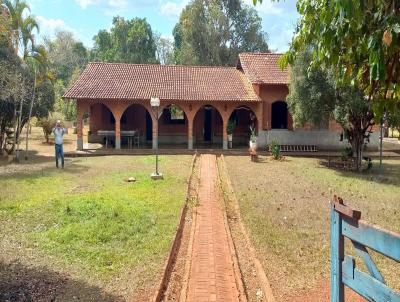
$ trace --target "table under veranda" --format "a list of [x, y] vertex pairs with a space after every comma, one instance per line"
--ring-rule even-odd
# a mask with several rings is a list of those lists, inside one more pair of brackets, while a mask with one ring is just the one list
[[[123, 138], [127, 138], [128, 144], [128, 148], [132, 149], [135, 144], [137, 148], [139, 148], [140, 138], [140, 134], [139, 130], [132, 130], [126, 131], [126, 130], [120, 132], [121, 139]], [[103, 136], [105, 139], [105, 146], [107, 150], [109, 142], [109, 141], [114, 140], [115, 143], [115, 136], [116, 138], [115, 131], [113, 130], [98, 130], [96, 135]]]

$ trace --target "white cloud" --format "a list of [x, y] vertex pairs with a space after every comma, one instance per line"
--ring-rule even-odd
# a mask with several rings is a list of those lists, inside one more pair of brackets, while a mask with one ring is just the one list
[[185, 6], [187, 5], [188, 1], [189, 0], [183, 0], [180, 2], [176, 2], [168, 1], [164, 3], [161, 4], [160, 9], [160, 13], [161, 15], [174, 18], [174, 17], [178, 17]]
[[101, 2], [98, 0], [75, 0], [79, 6], [83, 9], [85, 9], [90, 5], [97, 5]]
[[55, 31], [60, 30], [68, 30], [74, 32], [75, 30], [65, 24], [64, 20], [60, 19], [52, 19], [54, 18], [46, 19], [45, 17], [41, 16], [37, 16], [36, 18], [39, 24], [40, 31], [46, 34], [53, 34]]
[[39, 36], [39, 41], [42, 41], [46, 37], [52, 39], [58, 31], [62, 31], [63, 30], [67, 31], [72, 32], [75, 37], [79, 40], [83, 42], [85, 45], [90, 47], [92, 45], [92, 41], [87, 34], [86, 35], [82, 28], [78, 30], [66, 24], [64, 20], [60, 19], [54, 19], [52, 18], [48, 19], [42, 16], [37, 16], [36, 18], [39, 24], [40, 33]]

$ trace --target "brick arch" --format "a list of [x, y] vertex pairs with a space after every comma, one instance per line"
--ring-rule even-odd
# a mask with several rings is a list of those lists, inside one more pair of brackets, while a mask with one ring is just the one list
[[237, 109], [241, 107], [244, 107], [250, 110], [254, 115], [256, 119], [256, 129], [260, 129], [260, 125], [262, 121], [262, 119], [261, 115], [257, 109], [258, 108], [253, 108], [255, 107], [248, 104], [240, 104], [242, 105], [238, 105], [232, 108], [228, 111], [228, 119], [230, 118], [233, 112]]
[[[122, 116], [130, 106], [135, 105], [139, 105], [145, 108], [146, 110], [150, 115], [153, 123], [155, 122], [155, 117], [152, 110], [151, 106], [144, 101], [117, 101], [115, 106], [115, 110], [120, 119]], [[148, 103], [150, 102], [149, 100]]]
[[226, 113], [222, 105], [218, 104], [214, 104], [206, 102], [204, 102], [200, 104], [195, 104], [195, 105], [192, 111], [193, 111], [192, 116], [193, 114], [193, 119], [195, 118], [197, 114], [200, 110], [201, 109], [206, 106], [210, 106], [216, 109], [220, 116], [221, 116], [222, 120], [226, 119]]
[[[194, 135], [192, 136], [197, 138], [197, 142], [206, 142], [212, 141], [213, 143], [217, 142], [213, 139], [216, 137], [222, 137], [222, 142], [226, 141], [226, 127], [228, 118], [226, 116], [226, 111], [222, 105], [214, 103], [202, 102], [204, 103], [196, 104], [193, 107], [191, 116]], [[207, 117], [206, 113], [204, 113], [204, 116], [200, 115], [201, 110], [205, 107], [209, 107], [213, 108], [219, 117], [222, 122], [215, 123], [215, 119], [211, 116]], [[205, 122], [208, 117], [210, 122]], [[203, 121], [199, 120], [199, 118], [203, 118]], [[223, 147], [225, 147], [226, 143], [223, 143]], [[199, 131], [201, 129], [204, 131]]]
[[186, 105], [180, 102], [168, 101], [164, 102], [163, 102], [160, 107], [160, 111], [162, 111], [163, 110], [169, 106], [173, 105], [177, 107], [183, 111], [187, 119], [189, 119], [189, 111], [190, 113], [189, 105]]

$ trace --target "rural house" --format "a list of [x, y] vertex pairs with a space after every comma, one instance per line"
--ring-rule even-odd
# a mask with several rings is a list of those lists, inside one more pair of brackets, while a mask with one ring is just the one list
[[[89, 117], [89, 142], [108, 143], [117, 149], [128, 147], [149, 147], [168, 146], [189, 148], [228, 148], [228, 122], [233, 120], [233, 147], [248, 146], [251, 126], [257, 135], [257, 146], [262, 149], [269, 141], [275, 138], [283, 145], [314, 145], [321, 149], [339, 149], [346, 145], [346, 140], [340, 140], [342, 128], [332, 120], [323, 130], [307, 127], [295, 129], [285, 101], [288, 91], [289, 70], [281, 70], [278, 65], [279, 54], [265, 53], [241, 53], [235, 67], [185, 66], [147, 64], [105, 63], [90, 62], [79, 78], [65, 94], [64, 98], [77, 100], [77, 149], [83, 149], [82, 131], [84, 118]], [[149, 103], [152, 97], [160, 98], [159, 119], [158, 128], [156, 114]], [[377, 143], [377, 133], [372, 133], [371, 142]]]

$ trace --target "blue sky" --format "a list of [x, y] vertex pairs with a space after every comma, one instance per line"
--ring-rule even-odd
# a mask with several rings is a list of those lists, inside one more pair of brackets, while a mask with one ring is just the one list
[[[145, 17], [151, 25], [153, 30], [164, 36], [172, 38], [172, 31], [178, 19], [182, 9], [190, 0], [26, 0], [31, 7], [31, 11], [37, 18], [40, 25], [40, 35], [52, 37], [57, 30], [68, 30], [73, 32], [76, 38], [82, 41], [86, 46], [91, 47], [93, 44], [92, 37], [101, 29], [110, 29], [112, 22], [112, 17], [118, 15], [128, 18], [139, 17]], [[298, 16], [295, 5], [296, 0], [288, 0], [277, 3], [269, 0], [264, 0], [262, 5], [258, 4], [256, 8], [262, 18], [263, 30], [268, 32], [270, 49], [281, 52], [287, 50], [293, 31]], [[245, 3], [252, 5], [252, 0], [244, 0]]]

